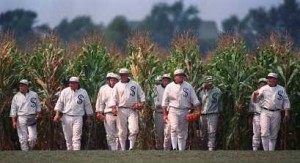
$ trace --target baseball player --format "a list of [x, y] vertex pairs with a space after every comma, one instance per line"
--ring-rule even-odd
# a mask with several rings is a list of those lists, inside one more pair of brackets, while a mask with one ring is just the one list
[[200, 128], [200, 137], [202, 141], [206, 142], [205, 140], [207, 140], [208, 151], [213, 151], [215, 147], [216, 133], [218, 121], [218, 117], [219, 113], [222, 111], [220, 104], [220, 97], [221, 93], [220, 89], [213, 85], [213, 77], [209, 76], [205, 78], [205, 82], [203, 83], [203, 87], [201, 91], [200, 91], [198, 95], [200, 103], [201, 103], [201, 107]]
[[[249, 112], [253, 114], [252, 120], [253, 130], [252, 145], [253, 151], [257, 151], [260, 146], [261, 139], [261, 135], [260, 118], [261, 108], [259, 104], [260, 103], [253, 103], [252, 99], [251, 99], [249, 107]], [[267, 79], [265, 78], [260, 78], [258, 82], [258, 89], [266, 85], [267, 83]]]
[[[69, 87], [64, 89], [61, 93], [57, 102], [54, 109], [56, 112], [54, 119], [57, 123], [61, 118], [62, 126], [66, 142], [67, 150], [80, 150], [81, 144], [81, 139], [83, 123], [83, 117], [86, 113], [87, 117], [87, 123], [91, 122], [89, 117], [93, 115], [93, 112], [89, 97], [85, 89], [80, 88], [79, 79], [78, 77], [71, 77], [69, 80]], [[62, 118], [61, 116], [62, 113]]]
[[40, 101], [38, 96], [36, 92], [32, 91], [28, 88], [29, 84], [28, 80], [24, 79], [23, 79], [19, 81], [19, 92], [15, 95], [14, 96], [12, 101], [10, 113], [10, 117], [12, 118], [12, 124], [13, 128], [17, 128], [17, 131], [22, 152], [23, 151], [27, 151], [34, 148], [37, 138], [37, 134], [36, 119], [40, 117], [41, 109]]
[[110, 107], [112, 107], [112, 113], [118, 116], [117, 127], [118, 125], [118, 133], [121, 150], [126, 150], [126, 144], [125, 144], [127, 137], [127, 130], [129, 130], [129, 134], [128, 138], [130, 143], [129, 146], [129, 150], [133, 149], [139, 129], [138, 122], [138, 110], [133, 109], [133, 105], [138, 102], [141, 102], [142, 106], [145, 102], [145, 95], [138, 83], [129, 78], [129, 70], [125, 68], [122, 68], [119, 70], [120, 80], [114, 87], [112, 93], [112, 97], [110, 101]]
[[289, 118], [290, 102], [287, 94], [284, 88], [284, 87], [281, 86], [277, 84], [277, 79], [278, 77], [276, 73], [269, 73], [267, 76], [268, 84], [253, 92], [253, 102], [256, 103], [258, 99], [262, 99], [260, 101], [260, 105], [262, 109], [260, 117], [261, 133], [262, 144], [264, 149], [264, 151], [273, 151], [275, 150], [277, 135], [279, 131], [280, 128], [281, 116], [280, 110], [283, 109], [285, 110], [285, 114], [284, 121], [287, 121]]
[[156, 96], [154, 100], [155, 104], [155, 109], [153, 113], [154, 123], [155, 135], [156, 145], [156, 149], [160, 150], [164, 149], [166, 150], [170, 150], [171, 148], [170, 132], [169, 134], [170, 129], [169, 124], [163, 122], [163, 114], [161, 106], [162, 101], [162, 97], [166, 86], [170, 83], [171, 79], [170, 75], [169, 74], [165, 74], [162, 76], [161, 83], [157, 85], [155, 85], [154, 90], [154, 91], [156, 94]]
[[[196, 95], [194, 88], [188, 83], [184, 79], [184, 71], [181, 69], [176, 69], [174, 72], [175, 78], [174, 76], [174, 81], [167, 85], [164, 92], [162, 100], [162, 105], [164, 122], [169, 121], [171, 128], [171, 141], [173, 150], [177, 150], [177, 146], [180, 151], [185, 150], [188, 131], [188, 121], [186, 120], [186, 116], [193, 104], [194, 108], [195, 106], [196, 111], [200, 112], [200, 103]], [[169, 108], [169, 110], [166, 109]]]
[[107, 142], [109, 146], [110, 150], [118, 150], [118, 137], [117, 120], [117, 116], [113, 115], [112, 110], [112, 108], [109, 108], [108, 105], [109, 100], [111, 97], [113, 88], [118, 81], [120, 77], [116, 74], [112, 73], [108, 73], [106, 77], [108, 83], [101, 87], [98, 93], [96, 104], [97, 119], [101, 121], [104, 121], [104, 126], [105, 126]]

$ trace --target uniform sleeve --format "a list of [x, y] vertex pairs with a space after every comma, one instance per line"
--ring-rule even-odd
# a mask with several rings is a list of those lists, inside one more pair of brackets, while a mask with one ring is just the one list
[[84, 103], [84, 107], [86, 115], [93, 115], [93, 111], [89, 96], [88, 95], [86, 91], [85, 92], [86, 98], [83, 99], [85, 99]]
[[104, 103], [103, 99], [102, 95], [103, 97], [103, 90], [101, 87], [100, 89], [97, 96], [96, 105], [96, 112], [103, 112], [105, 107], [105, 103]]
[[167, 107], [169, 104], [169, 96], [168, 98], [169, 91], [169, 87], [168, 86], [170, 85], [167, 85], [163, 94], [162, 101], [162, 105], [163, 107]]
[[62, 91], [56, 103], [54, 110], [57, 111], [62, 112], [64, 107], [64, 101], [65, 91]]
[[37, 93], [35, 93], [35, 94], [37, 101], [37, 105], [36, 112], [39, 112], [37, 113], [41, 112], [41, 105], [39, 97]]
[[283, 101], [284, 99], [283, 104], [283, 106], [285, 110], [290, 110], [290, 104], [291, 106], [290, 101], [287, 94], [285, 90], [284, 91]]
[[141, 102], [145, 102], [145, 94], [143, 90], [142, 89], [139, 84], [137, 84], [138, 90], [138, 95], [139, 99]]
[[16, 96], [14, 96], [12, 101], [10, 113], [10, 117], [16, 117], [17, 115], [17, 109], [18, 109]]
[[253, 98], [253, 94], [252, 92], [250, 101], [249, 106], [249, 112], [254, 112], [254, 107]]
[[223, 112], [223, 104], [221, 99], [222, 95], [222, 92], [219, 88], [218, 90], [218, 94], [219, 92], [218, 97], [218, 110], [219, 112]]
[[200, 104], [200, 103], [194, 89], [191, 85], [190, 87], [191, 91], [191, 101], [194, 106], [196, 106]]

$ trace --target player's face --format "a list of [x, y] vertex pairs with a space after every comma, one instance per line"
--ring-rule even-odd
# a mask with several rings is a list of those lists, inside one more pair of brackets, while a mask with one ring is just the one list
[[163, 78], [162, 81], [162, 85], [165, 86], [170, 83], [170, 79], [168, 78]]
[[77, 90], [79, 87], [79, 83], [77, 82], [69, 82], [69, 87], [73, 90]]
[[277, 79], [272, 77], [268, 77], [268, 82], [269, 86], [271, 86], [272, 87], [277, 85]]
[[177, 74], [179, 75], [175, 75], [174, 79], [176, 83], [182, 83], [184, 80], [184, 75], [182, 74]]
[[260, 82], [259, 85], [259, 87], [262, 87], [266, 85], [268, 83], [264, 82]]
[[19, 90], [21, 93], [25, 93], [28, 92], [28, 86], [25, 84], [19, 84]]
[[114, 78], [110, 78], [108, 81], [108, 82], [111, 87], [115, 87], [114, 86], [118, 81], [118, 80]]
[[127, 82], [128, 80], [129, 74], [119, 74], [121, 79], [121, 82]]

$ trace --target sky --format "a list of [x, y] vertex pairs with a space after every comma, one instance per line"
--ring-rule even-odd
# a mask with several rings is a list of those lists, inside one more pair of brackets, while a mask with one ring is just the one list
[[[138, 21], [143, 19], [148, 15], [149, 15], [154, 4], [163, 3], [172, 4], [179, 0], [0, 0], [0, 13], [20, 8], [33, 11], [38, 14], [36, 25], [43, 24], [47, 24], [51, 27], [56, 27], [65, 17], [70, 21], [76, 17], [84, 15], [91, 17], [94, 23], [107, 25], [115, 16], [123, 15], [130, 21]], [[185, 7], [192, 5], [196, 7], [199, 11], [199, 17], [204, 20], [216, 21], [220, 30], [221, 26], [221, 22], [233, 15], [237, 15], [239, 18], [243, 18], [247, 14], [249, 9], [261, 7], [268, 9], [273, 6], [277, 6], [283, 3], [283, 0], [183, 0]]]

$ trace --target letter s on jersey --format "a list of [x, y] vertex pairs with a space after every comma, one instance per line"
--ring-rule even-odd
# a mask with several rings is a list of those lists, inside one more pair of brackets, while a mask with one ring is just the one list
[[283, 90], [279, 90], [277, 93], [278, 97], [277, 98], [279, 101], [283, 99]]
[[31, 105], [29, 106], [33, 107], [37, 107], [37, 99], [33, 97], [30, 99]]
[[183, 95], [184, 97], [188, 97], [189, 93], [188, 92], [188, 88], [183, 88]]
[[130, 88], [131, 94], [130, 92], [130, 96], [134, 96], [135, 94], [136, 87], [135, 86], [131, 86]]
[[84, 99], [84, 96], [82, 94], [78, 95], [77, 105], [78, 104], [82, 104]]

